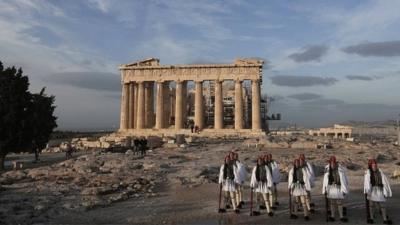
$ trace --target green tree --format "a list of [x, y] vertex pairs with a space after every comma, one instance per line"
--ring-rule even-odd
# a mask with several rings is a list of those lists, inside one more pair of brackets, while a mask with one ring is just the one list
[[29, 129], [26, 130], [26, 139], [31, 141], [31, 143], [26, 143], [26, 147], [30, 145], [31, 150], [35, 153], [35, 158], [37, 162], [38, 159], [39, 151], [45, 147], [49, 140], [50, 136], [53, 131], [57, 126], [56, 121], [57, 118], [54, 115], [54, 111], [56, 107], [54, 106], [55, 96], [48, 96], [44, 93], [46, 88], [42, 88], [41, 92], [38, 94], [32, 94], [31, 99], [30, 106], [28, 112]]
[[38, 94], [31, 94], [28, 89], [29, 87], [29, 80], [27, 76], [24, 76], [21, 68], [17, 70], [15, 67], [4, 68], [0, 61], [0, 169], [4, 169], [4, 162], [6, 155], [10, 152], [33, 151], [38, 148], [43, 148], [47, 142], [52, 131], [56, 126], [56, 118], [53, 114], [55, 108], [54, 103], [54, 96], [45, 96], [44, 89]]

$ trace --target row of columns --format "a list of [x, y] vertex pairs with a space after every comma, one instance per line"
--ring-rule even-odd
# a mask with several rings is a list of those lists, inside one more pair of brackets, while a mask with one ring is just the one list
[[[141, 129], [153, 127], [153, 92], [154, 82], [132, 82], [123, 84], [121, 108], [121, 121], [120, 128], [124, 130], [129, 129]], [[186, 106], [187, 96], [187, 81], [176, 81], [175, 110], [175, 129], [179, 130], [183, 128], [184, 122], [187, 117], [187, 110]], [[258, 80], [252, 80], [251, 84], [252, 88], [252, 129], [257, 130], [261, 129], [260, 104], [260, 84]], [[215, 84], [215, 100], [214, 129], [223, 129], [223, 102], [222, 81], [216, 79]], [[204, 125], [203, 92], [203, 81], [195, 81], [195, 125], [202, 129]], [[155, 129], [161, 129], [165, 127], [164, 122], [164, 90], [165, 86], [163, 82], [157, 82], [156, 85], [157, 92], [156, 99]], [[235, 83], [235, 129], [243, 129], [243, 109], [242, 86], [242, 81], [238, 79]]]

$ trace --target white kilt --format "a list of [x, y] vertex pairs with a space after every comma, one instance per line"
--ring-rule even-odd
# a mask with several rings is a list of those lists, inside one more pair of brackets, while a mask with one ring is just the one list
[[267, 183], [268, 182], [258, 182], [258, 184], [256, 188], [255, 187], [255, 192], [259, 193], [263, 193], [267, 194], [271, 193], [271, 190], [268, 188]]
[[293, 186], [292, 196], [296, 197], [301, 196], [305, 196], [307, 195], [307, 191], [305, 187], [305, 185], [301, 185], [300, 183], [294, 183]]
[[328, 185], [327, 188], [327, 198], [332, 199], [344, 199], [344, 196], [341, 190], [341, 186], [339, 185], [334, 184], [332, 185]]
[[378, 186], [373, 186], [371, 191], [368, 195], [367, 198], [368, 199], [375, 202], [385, 202], [386, 200], [385, 196], [384, 198], [383, 188], [377, 187]]
[[223, 184], [223, 190], [226, 191], [231, 192], [235, 192], [236, 190], [236, 186], [234, 180], [230, 179], [225, 179], [227, 180], [224, 180], [222, 184]]

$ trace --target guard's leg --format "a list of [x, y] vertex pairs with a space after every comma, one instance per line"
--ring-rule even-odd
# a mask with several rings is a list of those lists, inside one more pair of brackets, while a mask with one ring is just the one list
[[340, 199], [338, 199], [336, 200], [338, 209], [338, 213], [340, 217], [340, 220], [343, 222], [347, 222], [348, 220], [344, 215], [342, 200]]
[[239, 189], [239, 203], [242, 204], [243, 204], [243, 197], [242, 199], [243, 195], [243, 189], [242, 185], [238, 185]]
[[375, 203], [373, 201], [369, 200], [369, 205], [370, 215], [370, 219], [373, 220], [374, 218], [374, 205]]
[[264, 193], [262, 193], [262, 195], [266, 208], [267, 212], [269, 216], [273, 216], [273, 214], [271, 210], [269, 195], [270, 194]]
[[271, 191], [273, 192], [269, 194], [268, 193], [270, 206], [273, 210], [274, 206], [274, 201], [275, 203], [274, 198], [274, 190]]
[[231, 191], [229, 192], [230, 196], [233, 209], [234, 210], [236, 211], [237, 210], [236, 206], [237, 206], [235, 199], [235, 192], [233, 191]]
[[273, 203], [276, 207], [277, 206], [279, 205], [278, 200], [277, 183], [276, 185], [274, 182], [273, 195], [274, 193], [273, 197], [274, 199], [273, 198]]
[[227, 209], [231, 208], [230, 203], [230, 199], [229, 192], [228, 191], [224, 191], [225, 205]]
[[336, 208], [336, 199], [329, 199], [330, 209], [330, 218], [331, 216], [330, 220], [333, 221], [334, 221]]
[[307, 209], [307, 210], [311, 212], [311, 207], [310, 202], [309, 193], [307, 190], [307, 195], [305, 197], [305, 201]]
[[259, 194], [258, 192], [254, 192], [255, 196], [255, 203], [256, 207], [255, 209], [257, 210], [253, 211], [253, 215], [256, 216], [260, 215], [260, 207], [258, 198]]
[[392, 224], [392, 223], [391, 219], [390, 221], [387, 215], [386, 209], [383, 202], [377, 202], [377, 204], [381, 212], [383, 220], [385, 224]]
[[300, 197], [301, 202], [303, 209], [304, 217], [307, 221], [309, 218], [309, 214], [308, 209], [306, 203], [306, 198], [308, 198], [304, 195], [303, 195], [301, 196]]

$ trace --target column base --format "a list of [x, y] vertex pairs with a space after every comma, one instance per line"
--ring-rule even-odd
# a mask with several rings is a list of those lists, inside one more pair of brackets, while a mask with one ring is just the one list
[[177, 130], [173, 128], [159, 129], [137, 129], [119, 130], [118, 133], [123, 135], [130, 136], [173, 136], [177, 135], [182, 134], [186, 136], [190, 136], [207, 137], [212, 138], [235, 137], [262, 137], [266, 136], [266, 133], [260, 129], [259, 130], [245, 129], [238, 129], [240, 130], [232, 129], [204, 129], [197, 133], [191, 133], [191, 129], [183, 129]]

